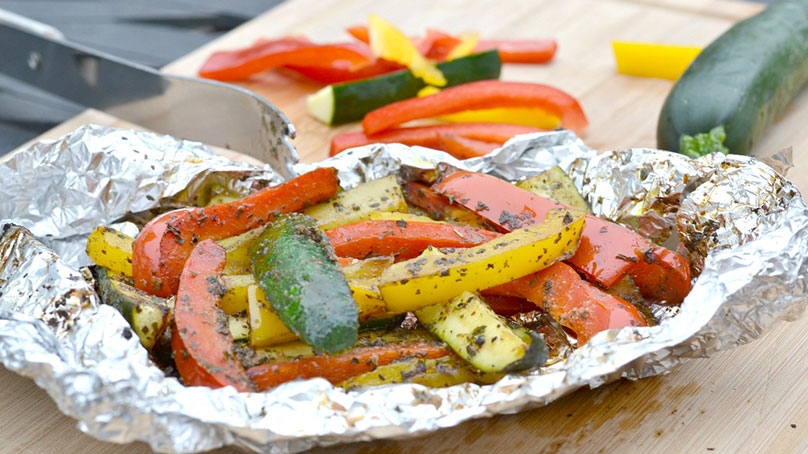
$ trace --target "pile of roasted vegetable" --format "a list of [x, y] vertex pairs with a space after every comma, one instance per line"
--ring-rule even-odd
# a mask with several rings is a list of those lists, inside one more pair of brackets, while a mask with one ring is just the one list
[[[563, 128], [572, 130], [582, 137], [589, 123], [578, 101], [561, 89], [541, 83], [505, 81], [499, 80], [503, 63], [545, 64], [553, 60], [558, 45], [554, 39], [529, 40], [484, 40], [473, 34], [458, 36], [434, 29], [428, 29], [423, 37], [410, 37], [379, 17], [371, 15], [367, 24], [347, 29], [353, 41], [319, 44], [302, 37], [288, 37], [260, 40], [248, 48], [214, 52], [198, 71], [201, 77], [227, 81], [245, 80], [264, 71], [286, 71], [327, 85], [307, 98], [310, 115], [326, 124], [335, 125], [361, 121], [361, 130], [334, 134], [329, 151], [331, 156], [348, 148], [375, 143], [399, 143], [442, 150], [462, 159], [486, 154], [516, 135]], [[431, 120], [426, 124], [415, 120]]]
[[443, 165], [435, 171], [415, 175], [390, 175], [343, 191], [334, 168], [320, 168], [237, 200], [167, 211], [148, 222], [134, 239], [103, 225], [88, 237], [87, 249], [102, 300], [120, 310], [156, 362], [179, 375], [186, 385], [233, 386], [240, 391], [263, 391], [290, 380], [322, 377], [345, 388], [401, 382], [446, 386], [464, 382], [488, 383], [507, 373], [534, 372], [559, 360], [603, 330], [654, 324], [649, 304], [679, 305], [691, 288], [691, 272], [686, 257], [657, 245], [624, 226], [594, 216], [568, 176], [558, 167], [516, 183]]

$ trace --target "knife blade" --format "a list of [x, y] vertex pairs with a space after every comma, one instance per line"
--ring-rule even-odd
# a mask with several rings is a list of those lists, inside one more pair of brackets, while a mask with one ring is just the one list
[[36, 89], [89, 108], [93, 108], [152, 131], [241, 152], [267, 163], [288, 177], [292, 174], [291, 166], [299, 160], [291, 141], [295, 134], [294, 126], [279, 109], [254, 93], [236, 86], [204, 79], [169, 74], [70, 42], [55, 28], [0, 9], [0, 73]]

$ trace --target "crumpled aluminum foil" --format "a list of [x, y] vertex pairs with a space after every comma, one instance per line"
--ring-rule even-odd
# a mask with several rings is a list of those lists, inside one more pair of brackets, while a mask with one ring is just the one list
[[511, 375], [490, 386], [462, 385], [439, 390], [404, 384], [347, 393], [320, 379], [288, 383], [266, 393], [238, 393], [232, 389], [185, 387], [153, 365], [122, 317], [114, 309], [101, 303], [85, 278], [84, 238], [98, 225], [114, 223], [138, 213], [189, 202], [222, 190], [244, 192], [279, 181], [275, 171], [223, 160], [201, 145], [146, 133], [87, 126], [55, 142], [36, 144], [0, 166], [0, 318], [0, 357], [7, 368], [32, 379], [52, 397], [64, 413], [78, 420], [79, 429], [101, 440], [120, 443], [142, 440], [159, 452], [194, 452], [232, 445], [259, 452], [299, 452], [317, 445], [409, 436], [455, 425], [470, 419], [518, 411], [545, 404], [584, 386], [595, 387], [622, 377], [638, 379], [664, 373], [688, 358], [704, 356], [751, 341], [780, 321], [796, 320], [805, 310], [808, 269], [808, 210], [797, 188], [764, 162], [752, 157], [713, 155], [696, 160], [657, 150], [637, 149], [598, 153], [570, 132], [562, 131], [517, 137], [489, 156], [461, 162], [434, 150], [393, 145], [375, 145], [356, 149], [320, 163], [295, 165], [299, 174], [315, 166], [337, 166], [345, 188], [401, 170], [430, 169], [439, 161], [516, 180], [557, 164], [569, 172], [598, 215], [623, 220], [677, 248], [688, 247], [692, 265], [700, 274], [678, 313], [664, 314], [659, 326], [603, 332], [554, 367], [525, 376]]

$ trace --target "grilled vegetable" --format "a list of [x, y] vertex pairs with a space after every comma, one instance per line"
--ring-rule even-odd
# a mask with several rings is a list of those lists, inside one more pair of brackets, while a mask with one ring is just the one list
[[86, 253], [93, 263], [106, 269], [114, 274], [128, 277], [132, 277], [132, 251], [134, 239], [128, 235], [107, 226], [99, 226], [88, 236], [86, 246]]
[[303, 213], [315, 219], [321, 229], [327, 229], [369, 218], [372, 213], [383, 212], [407, 212], [408, 209], [404, 195], [395, 175], [389, 176], [369, 181], [353, 188], [341, 192], [332, 198], [303, 210]]
[[176, 292], [184, 263], [196, 244], [204, 239], [221, 239], [247, 232], [273, 219], [277, 213], [295, 211], [334, 196], [341, 188], [334, 168], [319, 168], [278, 185], [263, 189], [238, 201], [199, 208], [188, 208], [171, 211], [155, 218], [144, 227], [135, 239], [133, 247], [133, 275], [136, 287], [153, 294], [166, 297]]
[[496, 314], [478, 295], [468, 292], [464, 292], [448, 302], [425, 307], [415, 312], [418, 320], [437, 336], [446, 342], [456, 353], [482, 372], [492, 373], [505, 372], [514, 372], [540, 366], [546, 362], [548, 353], [547, 347], [542, 338], [518, 327], [511, 327], [506, 319]]
[[[381, 106], [397, 101], [417, 96], [418, 92], [426, 86], [425, 82], [408, 70], [404, 69], [370, 78], [326, 86], [307, 98], [309, 113], [314, 117], [324, 123], [334, 125], [357, 121], [361, 120], [367, 113]], [[499, 78], [501, 64], [497, 51], [488, 51], [437, 64], [437, 68], [445, 75], [448, 87], [478, 80]]]
[[490, 384], [501, 378], [503, 374], [483, 374], [476, 370], [467, 363], [453, 355], [449, 355], [438, 358], [423, 358], [413, 357], [380, 366], [372, 371], [353, 377], [336, 385], [348, 390], [372, 386], [378, 386], [399, 383], [414, 383], [433, 388], [438, 388], [467, 383]]
[[[567, 262], [586, 275], [587, 279], [609, 289], [627, 275], [633, 278], [645, 297], [670, 305], [680, 303], [689, 292], [692, 284], [689, 265], [685, 258], [675, 252], [654, 244], [626, 226], [587, 214], [580, 245]], [[544, 197], [531, 193], [495, 176], [458, 170], [441, 178], [433, 187], [437, 192], [486, 218], [504, 231], [512, 231], [541, 221], [548, 211], [563, 205]]]
[[169, 325], [171, 308], [169, 302], [162, 298], [151, 295], [137, 289], [120, 277], [110, 274], [108, 270], [102, 267], [94, 266], [92, 269], [99, 295], [105, 303], [116, 308], [124, 317], [138, 336], [143, 346], [149, 350], [153, 348]]
[[416, 310], [429, 305], [445, 302], [465, 291], [475, 291], [501, 284], [510, 280], [527, 275], [544, 268], [556, 261], [565, 259], [572, 255], [577, 247], [584, 226], [583, 213], [563, 210], [549, 212], [545, 222], [512, 232], [477, 246], [461, 249], [447, 253], [433, 252], [409, 260], [396, 263], [384, 271], [379, 287], [389, 312], [403, 312]]
[[220, 279], [220, 274], [225, 265], [226, 255], [223, 248], [211, 240], [203, 240], [193, 250], [184, 267], [180, 279], [175, 308], [171, 343], [177, 369], [186, 385], [191, 386], [206, 386], [214, 388], [231, 386], [240, 391], [252, 391], [254, 387], [242, 365], [237, 358], [233, 350], [234, 342], [227, 325], [227, 317], [218, 307], [218, 301], [223, 289]]
[[414, 330], [397, 330], [390, 333], [381, 334], [374, 332], [365, 333], [358, 339], [355, 347], [348, 351], [337, 354], [316, 354], [298, 346], [289, 354], [287, 345], [279, 346], [280, 351], [268, 350], [259, 353], [271, 358], [270, 362], [254, 366], [247, 371], [260, 390], [265, 390], [291, 380], [318, 377], [324, 378], [335, 384], [390, 363], [411, 358], [436, 358], [443, 357], [451, 353], [446, 344], [425, 332]]
[[323, 351], [330, 353], [342, 351], [352, 346], [356, 340], [358, 327], [358, 310], [345, 277], [341, 272], [328, 240], [311, 217], [296, 212], [280, 216], [269, 225], [251, 247], [249, 253], [256, 282], [264, 292], [267, 300], [286, 326], [306, 342]]
[[584, 344], [593, 336], [604, 330], [621, 328], [629, 326], [647, 326], [648, 322], [639, 310], [630, 303], [618, 297], [605, 292], [596, 286], [582, 279], [574, 269], [562, 261], [534, 274], [504, 284], [485, 291], [492, 293], [523, 297], [531, 301], [544, 311], [556, 319], [562, 325], [574, 332], [580, 346]]
[[780, 0], [770, 5], [760, 13], [736, 24], [707, 46], [696, 58], [676, 83], [666, 99], [659, 117], [657, 133], [657, 146], [662, 149], [681, 152], [681, 137], [707, 133], [722, 125], [726, 133], [725, 145], [732, 154], [749, 154], [758, 139], [808, 81], [808, 0]]
[[580, 193], [569, 175], [558, 166], [554, 166], [538, 174], [516, 183], [517, 187], [524, 189], [530, 192], [547, 198], [570, 207], [589, 212], [590, 208], [587, 202]]
[[341, 226], [326, 232], [338, 256], [362, 259], [369, 257], [391, 255], [400, 261], [416, 257], [428, 247], [449, 248], [476, 246], [500, 236], [498, 232], [433, 221], [413, 221], [367, 220]]

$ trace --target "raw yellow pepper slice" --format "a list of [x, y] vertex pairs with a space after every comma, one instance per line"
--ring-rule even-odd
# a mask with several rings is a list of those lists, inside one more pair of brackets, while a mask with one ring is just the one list
[[701, 51], [701, 47], [693, 46], [640, 42], [613, 41], [612, 46], [616, 61], [618, 73], [626, 75], [677, 80]]
[[471, 34], [464, 34], [460, 36], [460, 43], [451, 50], [445, 60], [452, 60], [470, 55], [479, 41], [479, 36], [473, 33]]
[[369, 19], [369, 36], [371, 49], [375, 56], [407, 66], [414, 75], [430, 85], [445, 86], [447, 82], [445, 77], [435, 64], [427, 59], [420, 53], [407, 35], [387, 21], [376, 15], [370, 14]]
[[560, 118], [541, 109], [521, 108], [492, 108], [490, 109], [471, 110], [438, 117], [439, 120], [458, 123], [469, 122], [502, 123], [531, 126], [547, 130], [553, 130], [559, 127], [561, 123]]
[[430, 252], [415, 258], [393, 264], [382, 273], [379, 288], [390, 313], [413, 311], [434, 304], [446, 302], [465, 291], [473, 292], [495, 286], [540, 270], [559, 260], [570, 257], [577, 249], [584, 223], [584, 212], [559, 209], [549, 212], [545, 222], [513, 231], [479, 246], [462, 249], [443, 254]]

